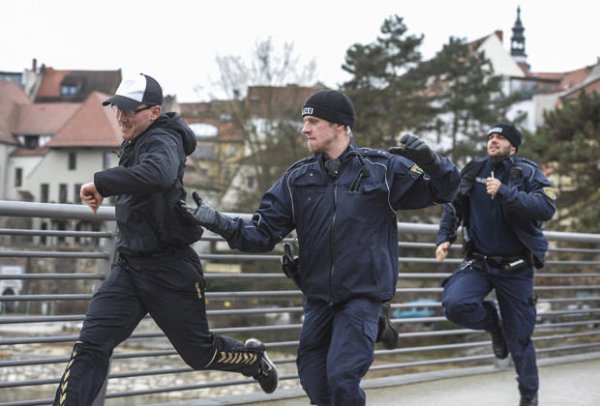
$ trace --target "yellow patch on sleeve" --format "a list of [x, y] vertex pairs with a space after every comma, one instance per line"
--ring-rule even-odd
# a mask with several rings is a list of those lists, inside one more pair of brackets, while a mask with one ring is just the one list
[[417, 164], [413, 164], [413, 165], [410, 169], [410, 171], [414, 172], [420, 175], [425, 173], [424, 172], [423, 169], [418, 166]]
[[556, 200], [557, 194], [555, 189], [551, 187], [543, 187], [543, 191], [546, 196], [553, 200]]

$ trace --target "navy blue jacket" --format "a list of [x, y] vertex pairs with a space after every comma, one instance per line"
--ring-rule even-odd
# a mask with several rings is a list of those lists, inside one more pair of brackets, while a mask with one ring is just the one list
[[337, 303], [359, 296], [389, 301], [395, 294], [398, 272], [398, 236], [396, 212], [401, 209], [416, 209], [450, 201], [454, 198], [460, 180], [458, 169], [446, 158], [441, 158], [441, 169], [433, 180], [410, 160], [380, 150], [356, 149], [353, 144], [341, 157], [341, 168], [335, 180], [328, 176], [320, 153], [302, 160], [291, 166], [287, 171], [265, 194], [251, 221], [231, 218], [227, 234], [230, 247], [255, 253], [269, 251], [295, 228], [299, 244], [300, 287], [307, 297]]
[[[548, 247], [548, 243], [542, 232], [542, 226], [543, 222], [551, 219], [556, 210], [555, 193], [550, 181], [543, 175], [537, 164], [532, 161], [519, 157], [515, 154], [508, 158], [512, 164], [508, 181], [501, 185], [494, 198], [500, 202], [504, 220], [508, 223], [521, 243], [533, 257], [534, 265], [539, 268], [543, 266], [544, 260]], [[452, 203], [444, 204], [436, 245], [446, 241], [453, 242], [457, 239], [456, 232], [461, 223], [466, 232], [464, 236], [465, 248], [467, 255], [470, 249], [469, 244], [470, 193], [485, 162], [489, 158], [481, 157], [470, 161], [461, 172], [461, 181], [457, 198]]]
[[163, 114], [144, 132], [130, 142], [124, 141], [120, 148], [119, 166], [94, 173], [94, 183], [101, 196], [116, 196], [115, 211], [119, 232], [116, 245], [117, 251], [126, 256], [145, 256], [171, 252], [185, 247], [201, 238], [202, 232], [201, 227], [191, 227], [182, 217], [177, 209], [177, 203], [185, 198], [186, 194], [182, 182], [186, 157], [194, 151], [196, 144], [194, 133], [185, 123], [182, 118], [174, 113]]

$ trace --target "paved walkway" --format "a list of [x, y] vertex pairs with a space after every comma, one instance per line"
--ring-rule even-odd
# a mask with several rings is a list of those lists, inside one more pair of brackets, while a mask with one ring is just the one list
[[[415, 374], [392, 378], [382, 378], [364, 381], [363, 385], [367, 394], [367, 406], [518, 406], [519, 398], [514, 369], [510, 367], [499, 372], [492, 367], [481, 367], [456, 370], [453, 377], [448, 377], [448, 371], [435, 373]], [[540, 406], [600, 406], [600, 353], [570, 356], [562, 359], [543, 359], [539, 361], [540, 379]], [[277, 390], [274, 395], [257, 394], [250, 396], [216, 400], [201, 400], [172, 404], [177, 406], [190, 405], [199, 406], [220, 405], [271, 406], [309, 406], [309, 401], [300, 389]]]
[[[369, 389], [370, 384], [366, 384], [367, 406], [518, 406], [519, 398], [514, 370], [510, 369], [499, 372], [491, 372], [486, 368], [488, 372], [484, 369], [477, 375], [438, 379], [421, 382], [397, 384], [393, 386], [381, 387]], [[540, 406], [600, 406], [600, 359], [550, 365], [540, 364]], [[310, 403], [304, 395], [300, 398], [265, 401], [243, 404], [247, 406], [306, 406]]]

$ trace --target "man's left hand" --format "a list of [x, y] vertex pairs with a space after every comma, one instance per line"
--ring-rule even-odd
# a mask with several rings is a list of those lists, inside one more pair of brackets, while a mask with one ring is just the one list
[[487, 179], [486, 177], [486, 192], [493, 198], [495, 197], [499, 189], [502, 184], [500, 180], [492, 177], [488, 177]]
[[393, 154], [404, 156], [414, 162], [426, 172], [431, 175], [439, 169], [441, 162], [438, 154], [434, 152], [426, 142], [415, 136], [408, 134], [404, 134], [400, 140], [402, 146], [389, 148], [388, 151]]
[[85, 184], [81, 186], [80, 191], [80, 197], [83, 203], [89, 206], [93, 213], [95, 214], [102, 203], [103, 197], [97, 190], [94, 183], [90, 182]]

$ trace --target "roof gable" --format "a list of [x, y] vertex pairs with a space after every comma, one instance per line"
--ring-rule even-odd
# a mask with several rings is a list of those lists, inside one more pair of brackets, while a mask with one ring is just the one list
[[47, 134], [51, 135], [56, 133], [79, 108], [82, 105], [78, 103], [32, 103], [34, 104], [20, 105], [17, 123], [14, 133], [20, 135], [42, 135]]
[[502, 41], [502, 35], [499, 31], [479, 39], [469, 44], [472, 49], [474, 46], [477, 51], [483, 52], [486, 58], [490, 60], [496, 75], [502, 75], [516, 77], [521, 77], [525, 76], [525, 73], [516, 61], [512, 57], [508, 51], [504, 47]]
[[0, 143], [17, 145], [17, 141], [12, 136], [17, 125], [18, 117], [18, 111], [20, 106], [30, 104], [31, 102], [21, 88], [15, 83], [3, 80], [0, 80]]
[[102, 106], [102, 101], [106, 100], [109, 96], [99, 92], [92, 92], [90, 95], [76, 112], [58, 131], [47, 145], [51, 147], [118, 147], [121, 143], [121, 137], [120, 132], [116, 118], [111, 109]]

